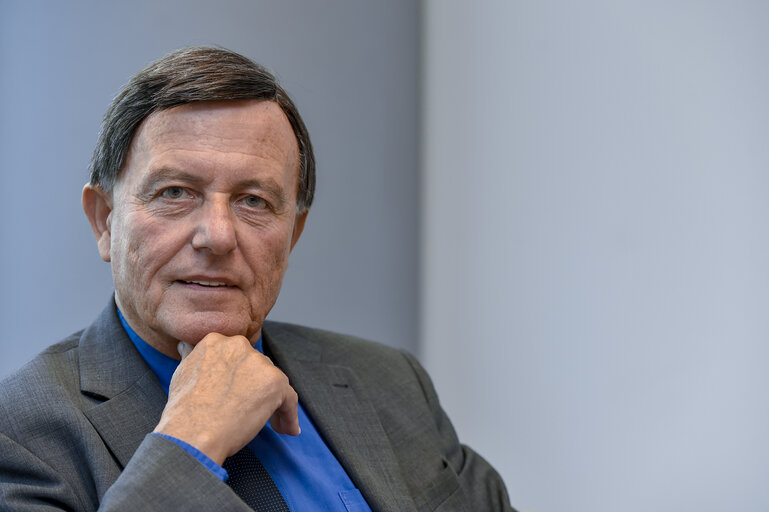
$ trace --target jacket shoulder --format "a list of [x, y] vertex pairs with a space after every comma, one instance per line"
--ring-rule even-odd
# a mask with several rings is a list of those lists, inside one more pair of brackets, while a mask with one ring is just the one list
[[383, 343], [352, 335], [340, 333], [328, 330], [290, 323], [273, 321], [264, 321], [264, 329], [268, 335], [279, 339], [284, 336], [299, 337], [310, 343], [319, 345], [325, 349], [340, 350], [352, 348], [359, 350], [376, 352], [382, 354], [398, 355], [404, 351]]
[[56, 418], [72, 408], [83, 409], [89, 401], [80, 391], [80, 379], [78, 366], [79, 352], [79, 342], [83, 331], [79, 331], [46, 349], [16, 371], [3, 379], [0, 383], [0, 431], [19, 441], [24, 437], [43, 435], [43, 430], [56, 424]]

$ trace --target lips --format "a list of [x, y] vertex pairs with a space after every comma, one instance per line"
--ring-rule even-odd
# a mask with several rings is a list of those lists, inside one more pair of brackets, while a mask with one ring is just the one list
[[229, 288], [237, 287], [236, 281], [225, 276], [197, 275], [188, 275], [183, 278], [177, 279], [176, 282], [185, 285], [194, 285], [207, 288]]
[[231, 286], [226, 283], [214, 281], [209, 281], [187, 280], [180, 280], [180, 282], [187, 284], [194, 284], [207, 287], [224, 287]]

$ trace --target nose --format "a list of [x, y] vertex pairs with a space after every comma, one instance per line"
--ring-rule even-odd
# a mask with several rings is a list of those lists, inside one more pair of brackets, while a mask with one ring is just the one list
[[233, 215], [227, 199], [222, 198], [214, 200], [206, 201], [205, 206], [198, 211], [197, 225], [192, 240], [192, 246], [196, 249], [207, 250], [216, 255], [224, 255], [235, 249], [237, 242]]

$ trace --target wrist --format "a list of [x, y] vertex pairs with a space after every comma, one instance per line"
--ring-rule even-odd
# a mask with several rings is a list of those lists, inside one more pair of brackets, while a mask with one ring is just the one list
[[166, 424], [161, 421], [153, 432], [159, 434], [177, 439], [193, 447], [202, 453], [218, 465], [223, 465], [225, 458], [230, 455], [218, 436], [212, 434], [204, 431], [196, 430], [185, 427]]

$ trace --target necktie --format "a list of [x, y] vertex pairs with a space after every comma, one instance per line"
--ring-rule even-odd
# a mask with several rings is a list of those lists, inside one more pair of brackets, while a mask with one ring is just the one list
[[269, 512], [289, 512], [289, 509], [273, 480], [262, 464], [247, 446], [225, 460], [223, 466], [229, 475], [227, 483], [242, 500], [255, 510]]

